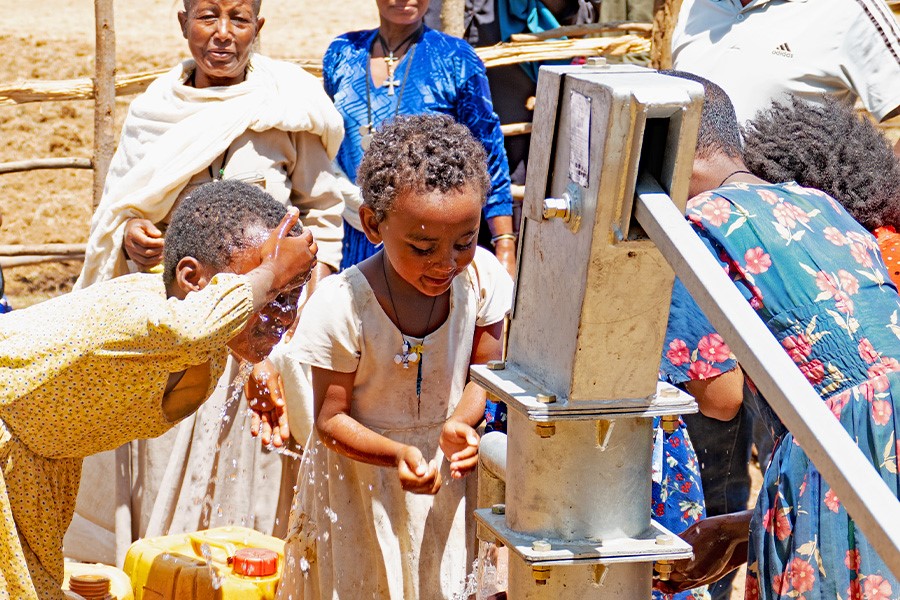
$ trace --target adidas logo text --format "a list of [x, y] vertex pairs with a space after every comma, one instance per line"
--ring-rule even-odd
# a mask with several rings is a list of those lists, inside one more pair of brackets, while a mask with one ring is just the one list
[[772, 53], [773, 54], [787, 58], [792, 58], [793, 54], [790, 49], [787, 43], [782, 43], [773, 50]]

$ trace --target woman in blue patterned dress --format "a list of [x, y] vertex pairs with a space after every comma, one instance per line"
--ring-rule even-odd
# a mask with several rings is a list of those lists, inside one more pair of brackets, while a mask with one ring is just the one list
[[[428, 0], [377, 0], [380, 22], [378, 29], [346, 33], [334, 39], [323, 57], [323, 72], [325, 89], [344, 119], [346, 134], [337, 157], [337, 164], [353, 184], [368, 141], [380, 124], [400, 114], [444, 113], [465, 125], [486, 149], [492, 188], [483, 212], [495, 253], [507, 270], [514, 276], [515, 252], [509, 172], [499, 119], [494, 112], [484, 66], [471, 47], [464, 41], [431, 29], [422, 23], [429, 4]], [[342, 269], [354, 265], [377, 251], [362, 232], [356, 213], [358, 207], [349, 196], [345, 222]]]
[[[732, 418], [740, 405], [722, 407], [712, 400], [721, 389], [740, 392], [743, 378], [735, 359], [726, 343], [715, 331], [680, 281], [676, 279], [673, 288], [669, 320], [659, 373], [660, 380], [684, 388], [698, 399], [709, 416], [726, 420]], [[653, 518], [674, 533], [679, 534], [706, 517], [704, 494], [698, 458], [683, 420], [679, 420], [676, 430], [671, 433], [663, 432], [656, 418], [654, 448], [652, 498]], [[654, 589], [654, 599], [699, 600], [709, 597], [704, 586], [695, 589], [668, 595]]]
[[[721, 153], [715, 137], [722, 130], [737, 130], [736, 118], [724, 118], [722, 99], [710, 93], [709, 82], [691, 185], [692, 199], [688, 202], [687, 217], [749, 302], [895, 494], [900, 492], [897, 464], [897, 399], [900, 395], [900, 301], [886, 271], [875, 238], [827, 194], [792, 183], [770, 184], [750, 174], [740, 157]], [[788, 431], [781, 437], [771, 460], [749, 529], [749, 563], [746, 598], [862, 599], [887, 600], [900, 594], [898, 582], [851, 519], [844, 506]], [[676, 565], [675, 580], [692, 582], [681, 575], [715, 563], [739, 564], [740, 557], [723, 552], [717, 531], [708, 531], [710, 538], [694, 537], [701, 530], [695, 527], [687, 538], [709, 542], [696, 544], [694, 565]], [[728, 98], [719, 90], [729, 110]]]

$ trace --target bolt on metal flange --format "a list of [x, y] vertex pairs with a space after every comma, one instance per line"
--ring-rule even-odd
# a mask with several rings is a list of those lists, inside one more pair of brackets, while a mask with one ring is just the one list
[[662, 415], [660, 418], [660, 426], [665, 432], [670, 434], [677, 430], [680, 419], [680, 416], [676, 414], [677, 415]]
[[492, 371], [505, 370], [506, 366], [506, 362], [501, 360], [491, 360], [486, 363], [487, 369]]
[[497, 503], [497, 504], [492, 505], [491, 509], [492, 513], [493, 514], [500, 515], [505, 514], [505, 504], [501, 503]]
[[555, 403], [557, 399], [555, 394], [545, 393], [538, 393], [535, 397], [536, 401], [545, 404]]
[[654, 570], [657, 572], [658, 576], [657, 578], [662, 581], [668, 581], [670, 578], [670, 576], [674, 569], [673, 561], [669, 560], [659, 560], [654, 563]]
[[556, 434], [556, 428], [555, 423], [536, 423], [536, 431], [538, 435], [542, 438], [549, 438]]
[[655, 542], [658, 545], [673, 545], [675, 540], [673, 535], [665, 534], [656, 535]]
[[546, 585], [550, 577], [551, 567], [547, 566], [532, 566], [532, 574], [537, 585]]
[[545, 198], [543, 202], [543, 207], [542, 214], [543, 218], [547, 220], [556, 218], [560, 218], [566, 221], [570, 218], [571, 212], [571, 205], [570, 200], [565, 197], [561, 198]]
[[549, 552], [552, 548], [552, 544], [548, 541], [543, 539], [539, 539], [532, 542], [532, 550], [538, 552]]

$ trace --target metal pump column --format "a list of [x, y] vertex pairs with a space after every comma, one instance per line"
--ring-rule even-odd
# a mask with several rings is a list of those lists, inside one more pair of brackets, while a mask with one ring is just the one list
[[509, 406], [505, 511], [478, 510], [480, 536], [493, 537], [510, 548], [509, 597], [513, 600], [548, 598], [649, 599], [653, 564], [690, 556], [691, 547], [650, 519], [652, 420], [656, 415], [672, 425], [678, 414], [697, 411], [693, 399], [672, 387], [656, 384], [674, 274], [658, 251], [631, 219], [637, 172], [656, 177], [682, 210], [685, 205], [703, 92], [700, 85], [633, 66], [542, 67], [539, 80], [525, 200], [515, 304], [511, 319], [506, 363], [472, 367], [472, 378]]

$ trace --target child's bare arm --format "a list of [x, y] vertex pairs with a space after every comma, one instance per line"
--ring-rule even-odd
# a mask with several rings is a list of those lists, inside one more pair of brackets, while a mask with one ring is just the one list
[[418, 449], [392, 440], [369, 429], [350, 416], [350, 409], [355, 373], [344, 373], [313, 367], [312, 376], [315, 401], [315, 425], [320, 438], [329, 448], [352, 459], [379, 466], [397, 468], [403, 489], [418, 493], [437, 493], [441, 483], [437, 465], [427, 463]]
[[[462, 477], [475, 468], [477, 463], [478, 436], [474, 429], [484, 417], [486, 398], [485, 391], [475, 383], [470, 381], [466, 386], [457, 407], [442, 429], [440, 444], [445, 455], [450, 462], [452, 476], [456, 478]], [[483, 364], [491, 360], [498, 360], [502, 358], [502, 341], [503, 321], [484, 327], [476, 327], [470, 364]]]

